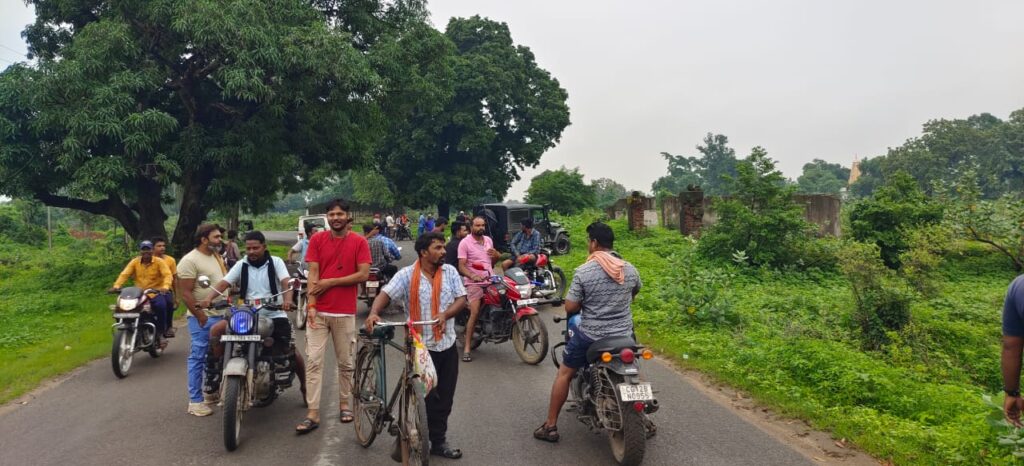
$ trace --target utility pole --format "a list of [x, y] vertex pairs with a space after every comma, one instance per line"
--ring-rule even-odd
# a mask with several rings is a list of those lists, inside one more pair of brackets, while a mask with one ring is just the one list
[[51, 207], [47, 205], [47, 220], [48, 242], [48, 248], [52, 253], [52, 232], [51, 211]]

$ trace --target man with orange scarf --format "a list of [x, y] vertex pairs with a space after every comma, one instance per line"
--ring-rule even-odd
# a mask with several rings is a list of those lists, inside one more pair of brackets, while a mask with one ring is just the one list
[[412, 265], [401, 269], [382, 290], [375, 300], [365, 323], [367, 330], [372, 332], [374, 324], [380, 320], [379, 313], [386, 308], [392, 299], [407, 302], [411, 320], [439, 320], [439, 324], [423, 329], [422, 335], [424, 343], [429, 352], [437, 374], [437, 385], [426, 397], [426, 406], [431, 447], [430, 454], [452, 459], [462, 458], [462, 451], [447, 444], [446, 434], [458, 377], [459, 353], [455, 346], [456, 336], [454, 325], [447, 323], [466, 307], [467, 293], [456, 267], [445, 263], [446, 252], [443, 234], [428, 232], [417, 238], [414, 248], [419, 259]]

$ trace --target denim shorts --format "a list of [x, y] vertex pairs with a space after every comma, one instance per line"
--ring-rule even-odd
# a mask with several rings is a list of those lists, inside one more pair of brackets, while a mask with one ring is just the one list
[[586, 352], [594, 341], [584, 336], [581, 331], [576, 330], [565, 346], [562, 363], [566, 366], [573, 369], [579, 369], [587, 365]]

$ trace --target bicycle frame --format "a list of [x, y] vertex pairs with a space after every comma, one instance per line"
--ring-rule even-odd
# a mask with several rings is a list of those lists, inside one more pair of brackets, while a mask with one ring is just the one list
[[[411, 328], [414, 325], [432, 325], [438, 322], [434, 321], [380, 322], [376, 326], [387, 327], [394, 327], [403, 326], [406, 330], [404, 346], [395, 343], [394, 339], [382, 336], [368, 335], [367, 337], [378, 350], [376, 356], [380, 368], [377, 374], [377, 397], [381, 400], [388, 399], [385, 409], [377, 413], [378, 418], [382, 418], [389, 426], [394, 424], [395, 418], [392, 414], [395, 405], [405, 394], [412, 378], [413, 368], [413, 340]], [[405, 366], [401, 375], [392, 392], [390, 399], [387, 398], [387, 362], [384, 350], [385, 344], [405, 354]], [[400, 411], [398, 419], [400, 425], [404, 422], [404, 413]], [[383, 421], [379, 426], [383, 427]]]

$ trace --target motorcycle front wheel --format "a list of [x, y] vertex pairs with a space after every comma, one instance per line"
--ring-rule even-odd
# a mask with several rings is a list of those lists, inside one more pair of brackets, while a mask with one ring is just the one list
[[535, 365], [543, 361], [548, 351], [548, 336], [546, 328], [539, 314], [522, 317], [514, 326], [512, 330], [512, 341], [516, 352], [523, 361], [528, 364]]
[[424, 390], [423, 386], [417, 381], [410, 381], [406, 388], [402, 401], [403, 417], [403, 422], [400, 430], [403, 465], [414, 465], [429, 466], [430, 448]]
[[115, 334], [113, 340], [111, 354], [111, 361], [114, 374], [119, 378], [125, 378], [129, 373], [134, 357], [134, 349], [132, 346], [132, 332], [126, 329], [119, 329]]
[[567, 291], [567, 287], [565, 274], [561, 268], [557, 266], [553, 266], [551, 271], [553, 275], [554, 281], [554, 286], [556, 290], [556, 294], [560, 299], [564, 299], [566, 295]]
[[227, 376], [224, 398], [224, 442], [225, 446], [228, 451], [233, 451], [238, 448], [240, 434], [240, 430], [242, 419], [245, 393], [243, 387], [243, 380], [241, 376]]
[[295, 328], [298, 330], [304, 330], [306, 327], [307, 313], [306, 315], [307, 295], [305, 291], [302, 291], [298, 293], [296, 301], [297, 305], [296, 307]]

